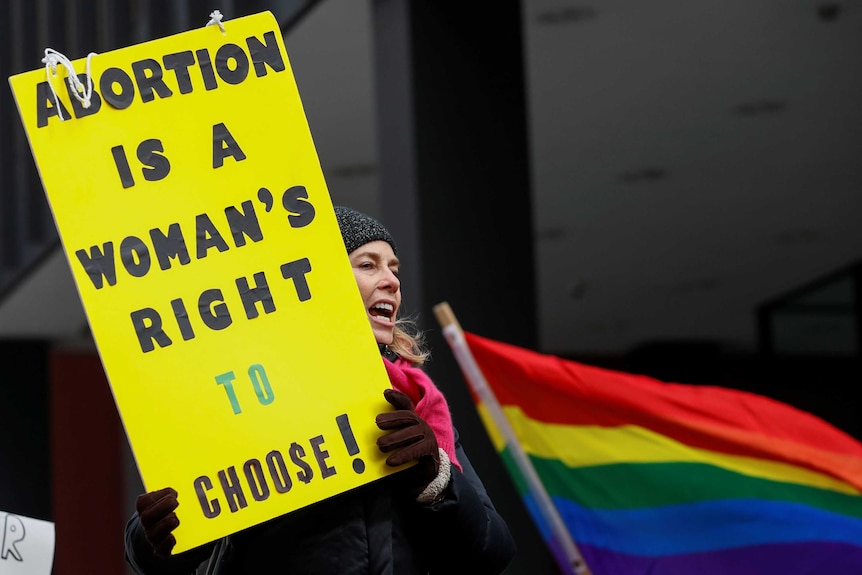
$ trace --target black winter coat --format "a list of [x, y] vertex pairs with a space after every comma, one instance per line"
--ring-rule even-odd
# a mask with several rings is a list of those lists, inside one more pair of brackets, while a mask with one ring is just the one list
[[452, 465], [452, 475], [443, 500], [431, 506], [416, 503], [400, 487], [397, 473], [222, 539], [214, 553], [215, 544], [209, 544], [164, 559], [154, 556], [135, 513], [127, 524], [125, 534], [127, 560], [140, 575], [190, 575], [212, 556], [218, 556], [209, 567], [215, 575], [283, 574], [288, 575], [409, 575], [445, 573], [501, 574], [516, 553], [515, 545], [505, 521], [499, 516], [461, 445], [456, 431], [456, 456], [464, 472]]

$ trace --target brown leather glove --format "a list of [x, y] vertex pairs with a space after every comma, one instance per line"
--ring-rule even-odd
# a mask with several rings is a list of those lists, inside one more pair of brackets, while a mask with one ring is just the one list
[[397, 410], [380, 414], [376, 418], [377, 426], [382, 430], [392, 432], [381, 436], [376, 443], [383, 453], [391, 453], [386, 460], [387, 465], [396, 467], [412, 461], [419, 461], [415, 467], [406, 472], [408, 480], [413, 491], [418, 494], [438, 475], [440, 463], [437, 439], [429, 424], [417, 414], [410, 398], [402, 392], [394, 389], [385, 389], [384, 398]]
[[160, 490], [146, 493], [137, 497], [136, 504], [139, 521], [144, 530], [145, 537], [152, 547], [156, 555], [164, 558], [169, 557], [176, 543], [176, 539], [172, 532], [179, 524], [179, 520], [174, 510], [178, 507], [177, 492], [171, 488], [165, 488]]

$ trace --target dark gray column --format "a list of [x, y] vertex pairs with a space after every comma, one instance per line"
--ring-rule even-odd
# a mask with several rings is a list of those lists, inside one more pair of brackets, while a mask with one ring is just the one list
[[53, 522], [52, 504], [50, 429], [50, 406], [48, 372], [48, 343], [41, 340], [2, 340], [0, 344], [0, 419], [3, 423], [3, 431], [0, 435], [0, 511]]
[[383, 220], [398, 241], [406, 312], [418, 314], [434, 356], [426, 368], [450, 400], [457, 426], [472, 461], [516, 537], [520, 553], [507, 573], [555, 573], [556, 567], [478, 419], [466, 383], [431, 311], [436, 304], [447, 300], [466, 331], [533, 349], [537, 348], [532, 221], [520, 2], [504, 0], [491, 4], [438, 1], [375, 0], [373, 18]]

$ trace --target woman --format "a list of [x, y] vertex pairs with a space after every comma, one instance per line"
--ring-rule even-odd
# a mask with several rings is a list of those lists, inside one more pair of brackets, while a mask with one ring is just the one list
[[395, 409], [377, 416], [377, 426], [384, 431], [377, 443], [392, 467], [415, 461], [419, 462], [411, 468], [232, 535], [222, 540], [171, 556], [175, 541], [177, 492], [170, 488], [140, 495], [125, 533], [126, 559], [142, 575], [187, 575], [199, 568], [221, 575], [262, 573], [356, 575], [386, 574], [401, 575], [444, 573], [499, 574], [507, 567], [516, 550], [506, 522], [499, 516], [459, 442], [445, 398], [420, 367], [428, 355], [421, 347], [421, 338], [408, 322], [398, 319], [401, 295], [396, 244], [386, 228], [368, 215], [339, 205], [335, 212], [364, 305], [392, 385], [383, 395]]

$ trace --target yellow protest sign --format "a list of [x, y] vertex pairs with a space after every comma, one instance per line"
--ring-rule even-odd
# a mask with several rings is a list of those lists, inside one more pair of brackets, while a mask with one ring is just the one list
[[65, 68], [32, 70], [9, 79], [76, 284], [146, 489], [175, 488], [181, 501], [175, 554], [384, 476], [390, 472], [376, 446], [375, 415], [389, 408], [381, 392], [390, 386], [349, 263], [280, 32], [274, 17], [267, 12], [191, 31], [71, 62], [76, 74], [92, 94], [88, 108], [74, 96]]

